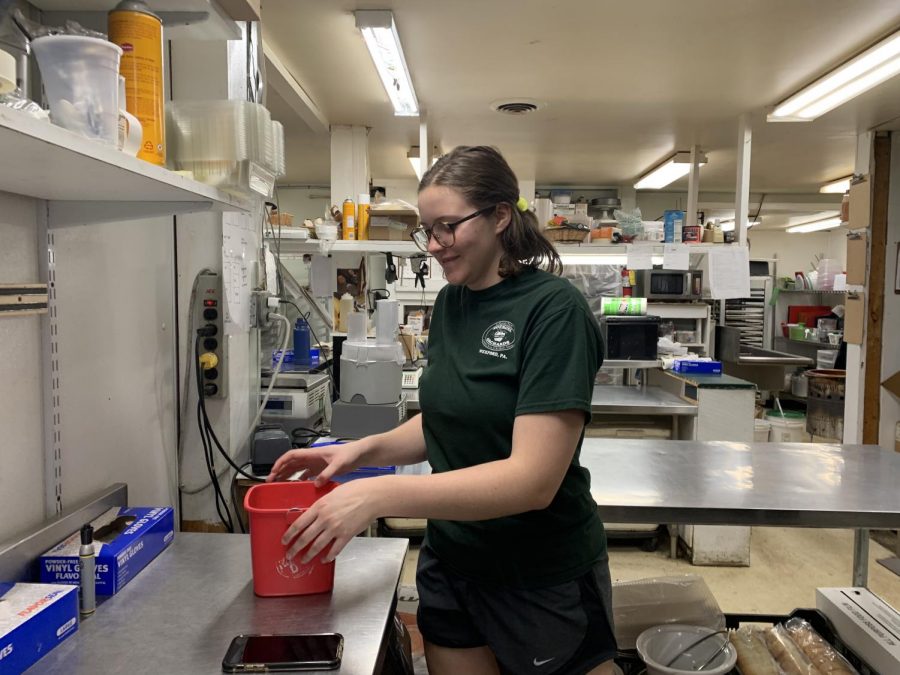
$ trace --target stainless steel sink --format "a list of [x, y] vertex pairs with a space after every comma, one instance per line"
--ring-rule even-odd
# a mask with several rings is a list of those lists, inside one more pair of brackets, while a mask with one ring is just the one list
[[723, 362], [723, 371], [728, 374], [755, 383], [760, 390], [777, 391], [783, 389], [786, 370], [815, 365], [811, 358], [740, 344], [740, 330], [734, 327], [716, 326], [716, 357]]

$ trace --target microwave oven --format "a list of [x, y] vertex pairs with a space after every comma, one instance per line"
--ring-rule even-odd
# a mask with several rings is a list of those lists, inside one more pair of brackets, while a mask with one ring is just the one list
[[636, 284], [635, 295], [650, 300], [702, 300], [702, 270], [696, 270], [684, 271], [659, 269], [636, 270]]

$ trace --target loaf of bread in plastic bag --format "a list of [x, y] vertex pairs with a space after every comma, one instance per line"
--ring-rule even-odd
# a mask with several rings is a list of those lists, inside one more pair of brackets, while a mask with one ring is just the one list
[[737, 653], [737, 665], [742, 675], [780, 675], [780, 671], [766, 644], [763, 629], [751, 626], [745, 626], [730, 632], [729, 638]]
[[817, 633], [807, 621], [799, 618], [790, 618], [784, 625], [785, 630], [794, 642], [803, 652], [818, 670], [824, 675], [858, 675], [858, 671], [854, 668], [830, 645]]

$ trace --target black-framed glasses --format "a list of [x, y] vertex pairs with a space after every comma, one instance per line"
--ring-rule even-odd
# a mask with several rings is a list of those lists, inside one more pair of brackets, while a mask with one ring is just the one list
[[426, 253], [429, 240], [433, 237], [438, 244], [445, 248], [451, 247], [455, 242], [455, 231], [456, 227], [465, 222], [471, 220], [488, 212], [496, 208], [496, 204], [479, 210], [458, 220], [450, 222], [435, 221], [430, 228], [421, 223], [413, 231], [410, 236], [419, 249]]

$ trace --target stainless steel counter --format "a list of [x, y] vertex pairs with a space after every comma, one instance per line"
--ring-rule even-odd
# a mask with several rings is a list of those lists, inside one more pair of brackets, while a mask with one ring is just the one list
[[[614, 413], [626, 415], [642, 414], [659, 415], [697, 416], [697, 406], [684, 400], [677, 396], [657, 387], [646, 387], [642, 389], [628, 386], [595, 386], [593, 392], [591, 404], [593, 413]], [[411, 411], [419, 410], [418, 389], [404, 389], [403, 393], [407, 396], [407, 408]]]
[[650, 386], [641, 388], [626, 386], [596, 386], [593, 391], [591, 407], [593, 413], [609, 413], [627, 415], [641, 414], [656, 415], [696, 416], [698, 412], [697, 406], [682, 399], [674, 394], [657, 387]]
[[801, 527], [856, 528], [852, 585], [866, 586], [868, 566], [868, 532], [864, 528], [900, 529], [900, 455], [875, 446], [798, 443], [736, 443], [730, 442], [613, 440], [585, 438], [580, 462], [591, 471], [591, 488], [604, 521], [622, 523], [667, 523]]
[[580, 462], [591, 471], [592, 492], [599, 503], [602, 518], [611, 522], [752, 525], [811, 527], [897, 529], [900, 525], [900, 455], [874, 446], [797, 443], [735, 443], [729, 442], [614, 440], [585, 438]]
[[232, 638], [241, 633], [274, 633], [339, 632], [346, 638], [342, 666], [338, 673], [373, 674], [408, 544], [404, 539], [355, 538], [339, 556], [336, 565], [335, 588], [331, 594], [278, 598], [260, 598], [253, 595], [249, 543], [247, 535], [178, 533], [173, 544], [116, 595], [102, 603], [93, 616], [82, 622], [77, 633], [34, 665], [28, 673], [94, 674], [99, 673], [161, 674], [221, 674], [221, 663]]

